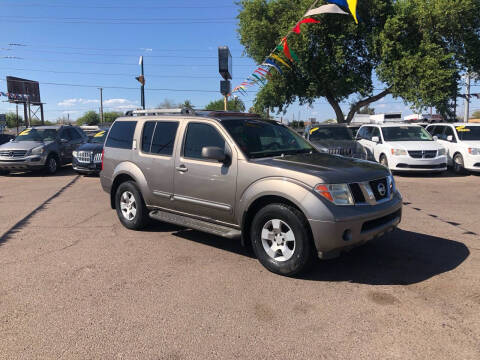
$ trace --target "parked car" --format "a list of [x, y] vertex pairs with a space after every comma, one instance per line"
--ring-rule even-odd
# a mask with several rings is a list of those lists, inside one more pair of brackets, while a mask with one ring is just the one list
[[456, 123], [454, 124], [438, 124], [430, 125], [427, 129], [438, 142], [444, 146], [447, 150], [448, 163], [456, 173], [463, 173], [466, 171], [480, 172], [480, 124], [472, 123]]
[[125, 227], [136, 230], [144, 228], [150, 218], [229, 238], [241, 238], [242, 244], [251, 244], [260, 262], [272, 272], [287, 275], [293, 275], [305, 270], [315, 257], [328, 258], [338, 255], [342, 251], [364, 243], [395, 229], [400, 222], [402, 213], [402, 199], [389, 170], [379, 164], [321, 153], [302, 137], [282, 124], [260, 119], [258, 115], [229, 112], [201, 112], [186, 114], [179, 111], [170, 113], [150, 111], [151, 116], [134, 115], [117, 119], [111, 128], [106, 140], [100, 178], [103, 189], [110, 194], [110, 203]]
[[350, 157], [367, 160], [368, 158], [368, 154], [365, 148], [361, 144], [356, 141], [348, 127], [345, 125], [334, 125], [331, 124], [327, 125], [319, 125], [307, 130], [306, 137], [311, 143], [325, 150], [330, 154], [340, 155]]
[[372, 124], [362, 126], [357, 134], [357, 139], [360, 143], [371, 151], [376, 161], [394, 171], [418, 171], [439, 172], [447, 170], [447, 160], [445, 148], [434, 140], [430, 134], [422, 127], [418, 125], [394, 124], [386, 124], [378, 125]]
[[83, 174], [98, 174], [101, 169], [102, 155], [104, 144], [108, 130], [109, 129], [105, 129], [98, 132], [92, 136], [88, 138], [88, 142], [81, 145], [75, 150], [73, 152], [72, 168], [78, 173]]
[[15, 137], [15, 136], [7, 134], [0, 134], [0, 145], [1, 145], [10, 141], [14, 139]]
[[33, 170], [46, 170], [47, 173], [54, 174], [60, 166], [70, 163], [72, 160], [72, 153], [75, 148], [88, 140], [86, 136], [77, 126], [43, 126], [28, 128], [22, 131], [13, 141], [0, 145], [0, 173], [7, 174], [12, 171]]
[[360, 129], [361, 125], [355, 124], [350, 124], [346, 126], [350, 129], [351, 133], [352, 131], [352, 135], [355, 139], [357, 134], [359, 129]]

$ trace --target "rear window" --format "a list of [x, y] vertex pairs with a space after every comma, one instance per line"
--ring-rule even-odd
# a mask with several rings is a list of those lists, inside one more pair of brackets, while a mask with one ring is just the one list
[[111, 129], [106, 142], [106, 147], [125, 149], [132, 149], [133, 139], [137, 121], [119, 121], [114, 123]]

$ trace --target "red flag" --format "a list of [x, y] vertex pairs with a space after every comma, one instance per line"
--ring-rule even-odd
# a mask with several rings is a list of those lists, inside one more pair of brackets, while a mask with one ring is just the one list
[[319, 23], [321, 22], [317, 20], [312, 18], [304, 18], [306, 19], [302, 19], [299, 23], [298, 21], [297, 25], [291, 30], [295, 33], [300, 34], [301, 32], [301, 30], [300, 25], [306, 23]]
[[287, 58], [292, 62], [293, 62], [293, 59], [289, 49], [287, 41], [287, 37], [285, 37], [282, 39], [283, 49], [284, 53]]

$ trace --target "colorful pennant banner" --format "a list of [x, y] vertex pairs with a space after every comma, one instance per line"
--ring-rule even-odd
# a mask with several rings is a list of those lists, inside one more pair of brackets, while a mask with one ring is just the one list
[[273, 51], [269, 54], [261, 65], [243, 82], [232, 90], [232, 93], [237, 92], [242, 94], [246, 94], [246, 87], [256, 85], [263, 86], [272, 76], [271, 70], [274, 69], [282, 76], [284, 73], [281, 68], [281, 65], [290, 70], [295, 63], [299, 61], [298, 55], [291, 49], [288, 43], [288, 36], [292, 33], [297, 34], [301, 34], [301, 24], [316, 24], [321, 22], [311, 17], [312, 16], [324, 14], [334, 14], [349, 15], [345, 10], [349, 10], [355, 21], [358, 25], [357, 8], [357, 0], [328, 0], [329, 4], [314, 8], [319, 0], [316, 0], [303, 17], [296, 24], [286, 36], [282, 38], [280, 44], [275, 47]]

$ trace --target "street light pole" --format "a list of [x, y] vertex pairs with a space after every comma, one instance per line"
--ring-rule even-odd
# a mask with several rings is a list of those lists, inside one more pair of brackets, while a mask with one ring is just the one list
[[[144, 79], [141, 85], [141, 103], [142, 109], [145, 109], [145, 82]], [[143, 80], [144, 78], [144, 63], [143, 56], [141, 56], [140, 58], [141, 72], [141, 76]]]
[[469, 107], [470, 103], [470, 75], [468, 72], [466, 75], [466, 82], [465, 101], [465, 105], [464, 122], [467, 123], [468, 123], [469, 115], [470, 111]]
[[103, 88], [99, 88], [100, 92], [100, 123], [102, 124], [104, 123], [104, 119], [103, 104]]

